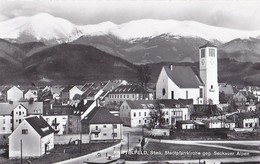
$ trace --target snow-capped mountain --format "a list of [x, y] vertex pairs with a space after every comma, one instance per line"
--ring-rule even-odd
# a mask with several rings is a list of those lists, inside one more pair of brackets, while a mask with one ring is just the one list
[[51, 15], [45, 13], [41, 13], [30, 17], [19, 17], [3, 22], [0, 23], [0, 37], [4, 39], [18, 39], [20, 43], [21, 42], [44, 41], [59, 40], [64, 41], [73, 40], [77, 38], [81, 35], [82, 35], [76, 26], [70, 22], [64, 19], [60, 18], [54, 17]]
[[260, 31], [245, 31], [212, 26], [192, 21], [161, 20], [146, 19], [133, 21], [117, 25], [111, 22], [105, 22], [93, 25], [85, 25], [81, 26], [75, 25], [65, 19], [54, 17], [51, 15], [45, 13], [41, 13], [30, 17], [18, 17], [4, 22], [0, 22], [0, 38], [5, 39], [17, 39], [21, 42], [35, 41], [44, 40], [42, 41], [57, 40], [63, 42], [73, 41], [81, 36], [95, 36], [112, 35], [123, 40], [132, 40], [149, 37], [155, 37], [164, 34], [174, 36], [189, 37], [202, 38], [209, 41], [218, 41], [224, 43], [228, 42], [237, 38], [245, 39], [251, 37], [255, 38], [260, 37]]

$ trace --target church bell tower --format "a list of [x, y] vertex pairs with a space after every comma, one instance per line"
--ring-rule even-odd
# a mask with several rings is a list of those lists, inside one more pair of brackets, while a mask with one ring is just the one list
[[217, 53], [217, 47], [209, 43], [207, 43], [207, 44], [199, 48], [199, 59], [200, 65], [199, 63], [200, 69], [200, 77], [202, 80], [205, 86], [204, 89], [204, 104], [219, 104], [219, 95], [218, 76], [218, 72]]

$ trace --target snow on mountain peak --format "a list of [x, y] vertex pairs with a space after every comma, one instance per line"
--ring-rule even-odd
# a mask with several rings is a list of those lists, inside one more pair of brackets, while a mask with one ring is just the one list
[[230, 41], [237, 38], [248, 38], [252, 37], [255, 38], [260, 37], [260, 31], [245, 31], [213, 26], [208, 25], [197, 22], [191, 21], [162, 20], [148, 19], [138, 20], [132, 21], [118, 25], [111, 22], [104, 22], [99, 24], [78, 26], [73, 24], [65, 19], [55, 17], [49, 14], [45, 13], [40, 13], [30, 17], [18, 17], [4, 22], [0, 22], [0, 38], [15, 39], [20, 38], [25, 35], [26, 37], [30, 36], [38, 40], [56, 40], [69, 41], [74, 40], [83, 35], [89, 36], [102, 35], [113, 35], [119, 39], [128, 40], [138, 39], [146, 37], [154, 37], [159, 35], [166, 34], [174, 36], [191, 37], [198, 37], [203, 38], [210, 41], [219, 41], [223, 43]]
[[0, 37], [3, 38], [12, 39], [16, 39], [23, 36], [30, 36], [36, 39], [37, 40], [53, 40], [68, 39], [72, 37], [78, 37], [79, 33], [80, 33], [75, 25], [66, 20], [61, 18], [53, 17], [52, 15], [45, 13], [40, 13], [30, 17], [18, 17], [1, 23], [0, 26], [1, 31], [0, 32]]

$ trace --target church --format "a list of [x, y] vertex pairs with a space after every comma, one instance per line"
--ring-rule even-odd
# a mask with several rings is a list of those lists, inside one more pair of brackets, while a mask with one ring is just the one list
[[217, 47], [209, 43], [208, 43], [203, 46], [199, 48], [199, 72], [192, 67], [186, 66], [174, 66], [172, 65], [163, 67], [159, 75], [156, 85], [156, 99], [193, 99], [193, 104], [219, 104], [219, 95], [218, 74], [217, 51]]

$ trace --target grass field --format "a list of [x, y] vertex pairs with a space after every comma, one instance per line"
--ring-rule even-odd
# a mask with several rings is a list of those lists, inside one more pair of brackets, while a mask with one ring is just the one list
[[[54, 149], [49, 153], [51, 154], [47, 154], [40, 158], [30, 159], [25, 159], [24, 158], [23, 163], [27, 163], [28, 161], [26, 160], [30, 160], [32, 163], [41, 164], [48, 164], [73, 158], [83, 155], [89, 154], [96, 151], [101, 150], [114, 145], [118, 143], [111, 143], [107, 142], [109, 143], [96, 143], [82, 144], [81, 151], [81, 155], [80, 153], [80, 149], [79, 145], [55, 145]], [[19, 164], [21, 163], [20, 159], [14, 159], [10, 160], [5, 156], [0, 156], [0, 163], [11, 164]]]
[[[203, 146], [191, 145], [178, 144], [160, 143], [152, 141], [150, 142], [149, 142], [143, 153], [139, 152], [136, 154], [131, 154], [124, 157], [124, 159], [128, 160], [147, 161], [153, 161], [172, 160], [193, 159], [203, 159], [222, 158], [241, 157], [260, 156], [260, 154], [258, 153], [238, 152], [236, 151], [219, 148]], [[213, 144], [216, 145], [218, 144]]]

